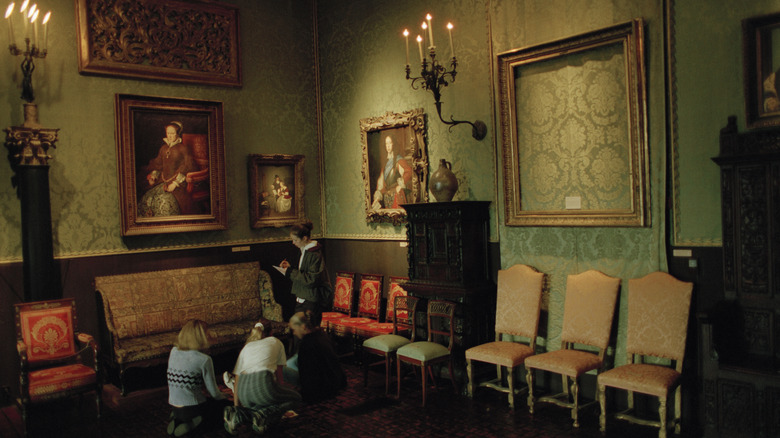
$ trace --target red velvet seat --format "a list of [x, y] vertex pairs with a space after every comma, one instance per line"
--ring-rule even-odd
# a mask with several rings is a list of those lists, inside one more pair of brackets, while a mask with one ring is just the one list
[[[386, 302], [385, 322], [375, 321], [360, 325], [356, 327], [356, 336], [366, 339], [376, 336], [394, 333], [394, 324], [393, 320], [394, 314], [394, 301], [396, 296], [407, 296], [407, 292], [403, 289], [402, 285], [409, 279], [405, 277], [396, 277], [390, 276], [390, 290]], [[405, 335], [411, 328], [402, 324], [397, 330], [399, 335]], [[397, 317], [404, 321], [407, 317], [407, 310], [402, 310]]]
[[[20, 397], [16, 400], [21, 410], [26, 434], [29, 428], [28, 417], [28, 406], [33, 404], [70, 397], [77, 394], [94, 391], [97, 408], [97, 414], [99, 419], [102, 387], [98, 372], [98, 344], [91, 335], [77, 332], [76, 319], [75, 298], [14, 304], [17, 340], [17, 349], [20, 360]], [[83, 365], [79, 359], [80, 354], [87, 349], [91, 350], [93, 356], [89, 366]], [[83, 349], [77, 350], [77, 345], [84, 345]]]
[[383, 276], [379, 275], [361, 274], [359, 298], [357, 316], [330, 320], [329, 323], [329, 331], [337, 336], [350, 337], [354, 337], [359, 327], [372, 322], [378, 322], [380, 313], [380, 304], [383, 293], [382, 292]]
[[322, 317], [321, 328], [327, 331], [329, 330], [329, 322], [334, 320], [352, 316], [352, 304], [354, 292], [354, 280], [355, 274], [351, 272], [338, 271], [335, 286], [333, 305], [331, 311], [321, 313]]

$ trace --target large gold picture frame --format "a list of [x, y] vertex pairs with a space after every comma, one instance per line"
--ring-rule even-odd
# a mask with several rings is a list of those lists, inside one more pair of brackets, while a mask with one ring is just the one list
[[768, 15], [748, 18], [742, 21], [743, 33], [743, 66], [745, 86], [746, 124], [748, 128], [757, 128], [780, 125], [780, 55], [780, 12]]
[[360, 119], [360, 125], [363, 161], [362, 172], [365, 188], [366, 216], [368, 222], [390, 222], [396, 225], [404, 223], [406, 219], [406, 212], [401, 206], [405, 204], [423, 203], [428, 201], [427, 185], [428, 165], [427, 150], [425, 140], [425, 116], [422, 108], [399, 113], [388, 112], [383, 116]]
[[505, 194], [505, 223], [509, 226], [613, 226], [640, 227], [650, 225], [645, 73], [642, 19], [543, 44], [498, 54], [501, 129]]
[[173, 0], [168, 1], [148, 0], [125, 1], [121, 0], [75, 0], [77, 29], [78, 35], [79, 73], [116, 76], [238, 87], [242, 85], [241, 75], [238, 8], [234, 5], [213, 1], [191, 0], [187, 1]]
[[250, 227], [256, 229], [266, 227], [281, 227], [305, 222], [304, 203], [304, 163], [305, 157], [301, 155], [265, 154], [250, 154], [248, 158], [248, 163], [250, 207]]
[[122, 235], [126, 236], [228, 229], [226, 198], [223, 110], [222, 102], [117, 94], [115, 98], [115, 112], [118, 178]]

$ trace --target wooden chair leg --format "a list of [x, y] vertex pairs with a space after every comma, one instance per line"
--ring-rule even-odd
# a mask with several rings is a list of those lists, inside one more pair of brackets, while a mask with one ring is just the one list
[[451, 357], [448, 363], [448, 367], [450, 378], [451, 381], [455, 392], [455, 394], [459, 394], [459, 389], [457, 384], [455, 380], [453, 365], [453, 364]]
[[508, 396], [508, 400], [510, 407], [510, 409], [514, 410], [514, 390], [515, 392], [514, 383], [514, 369], [508, 366], [507, 371], [508, 371], [507, 376], [507, 384], [509, 392]]
[[666, 409], [667, 401], [667, 397], [659, 397], [659, 406], [658, 411], [660, 419], [660, 423], [659, 438], [666, 438], [667, 434], [667, 407]]
[[534, 413], [534, 407], [533, 384], [533, 368], [526, 368], [526, 379], [528, 390], [527, 402], [529, 409], [529, 413], [532, 414]]
[[576, 429], [580, 426], [578, 418], [579, 406], [579, 400], [578, 396], [579, 390], [578, 381], [576, 377], [571, 380], [573, 380], [571, 391], [573, 399], [573, 403], [572, 416], [574, 424], [573, 424]]
[[600, 407], [599, 423], [601, 432], [604, 433], [606, 432], [606, 389], [605, 385], [598, 385], [598, 399]]
[[681, 385], [678, 385], [675, 391], [675, 401], [674, 424], [674, 434], [678, 436], [681, 432]]
[[396, 356], [397, 374], [397, 391], [396, 398], [400, 399], [401, 385], [401, 362], [402, 362], [398, 356]]
[[472, 398], [476, 388], [476, 385], [474, 381], [472, 362], [469, 358], [466, 361], [467, 377], [468, 381], [467, 388], [467, 394], [469, 398]]
[[389, 392], [390, 373], [391, 371], [391, 358], [390, 354], [386, 353], [385, 354], [385, 394], [386, 396]]
[[426, 406], [426, 394], [427, 384], [426, 379], [427, 373], [431, 370], [427, 366], [423, 364], [422, 367], [423, 368], [421, 373], [422, 375], [422, 406]]

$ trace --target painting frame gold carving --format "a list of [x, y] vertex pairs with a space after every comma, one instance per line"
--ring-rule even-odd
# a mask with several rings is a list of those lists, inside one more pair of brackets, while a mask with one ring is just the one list
[[237, 6], [226, 3], [199, 0], [158, 2], [151, 0], [140, 0], [133, 2], [125, 2], [118, 0], [75, 0], [79, 63], [79, 73], [83, 74], [125, 77], [235, 87], [242, 87], [240, 47], [239, 13]]
[[[377, 223], [388, 222], [398, 226], [406, 222], [406, 210], [400, 206], [407, 203], [424, 203], [428, 201], [427, 179], [428, 175], [428, 159], [425, 139], [426, 133], [425, 114], [422, 107], [399, 113], [388, 112], [381, 116], [360, 119], [362, 158], [362, 175], [365, 189], [366, 219], [368, 223]], [[388, 165], [388, 147], [394, 156], [392, 165]], [[388, 138], [390, 146], [386, 146], [384, 158], [382, 152], [382, 143], [388, 144]]]
[[[500, 120], [503, 156], [505, 222], [506, 226], [526, 226], [645, 227], [650, 225], [649, 175], [648, 158], [645, 60], [642, 18], [555, 41], [498, 54]], [[566, 100], [555, 101], [559, 96], [566, 96]], [[520, 111], [531, 108], [535, 111]]]
[[176, 98], [115, 94], [115, 129], [121, 225], [121, 236], [131, 236], [213, 230], [224, 230], [228, 228], [226, 195], [223, 102]]
[[248, 159], [250, 221], [250, 228], [257, 229], [268, 227], [282, 227], [305, 222], [304, 201], [304, 155], [268, 154], [249, 154]]
[[779, 57], [773, 56], [777, 50], [773, 50], [772, 42], [780, 41], [780, 12], [767, 15], [747, 18], [742, 21], [743, 36], [743, 59], [744, 87], [746, 111], [746, 128], [760, 128], [780, 125], [780, 61]]

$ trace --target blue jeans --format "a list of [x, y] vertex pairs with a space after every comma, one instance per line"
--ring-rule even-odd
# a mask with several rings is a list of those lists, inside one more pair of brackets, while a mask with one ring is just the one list
[[296, 386], [300, 386], [300, 380], [298, 368], [298, 356], [296, 353], [294, 356], [290, 357], [287, 361], [286, 365], [283, 369], [283, 377], [285, 382], [291, 385]]

